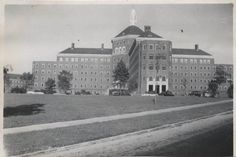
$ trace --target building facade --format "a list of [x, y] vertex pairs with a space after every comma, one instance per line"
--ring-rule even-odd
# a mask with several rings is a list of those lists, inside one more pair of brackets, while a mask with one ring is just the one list
[[[161, 93], [161, 92], [169, 90], [178, 95], [185, 95], [191, 91], [200, 91], [207, 90], [208, 84], [214, 77], [217, 65], [214, 62], [214, 57], [210, 54], [200, 49], [197, 44], [193, 49], [172, 48], [172, 42], [156, 34], [151, 31], [151, 26], [144, 26], [144, 30], [136, 26], [136, 17], [135, 12], [132, 12], [131, 21], [131, 25], [126, 28], [113, 38], [111, 39], [112, 47], [111, 49], [104, 48], [103, 43], [101, 48], [75, 48], [73, 43], [70, 48], [68, 48], [58, 54], [55, 61], [33, 61], [33, 73], [35, 77], [34, 88], [36, 90], [45, 88], [45, 83], [48, 78], [53, 78], [57, 83], [57, 75], [63, 70], [70, 71], [73, 75], [73, 79], [71, 83], [71, 90], [73, 94], [82, 90], [90, 91], [93, 94], [108, 94], [112, 86], [113, 79], [112, 74], [119, 61], [123, 60], [129, 70], [130, 77], [128, 83], [129, 89], [137, 94], [143, 94], [149, 92]], [[220, 87], [221, 90], [226, 90], [233, 75], [233, 65], [221, 65], [231, 74], [227, 76], [227, 82]]]
[[20, 74], [16, 74], [8, 73], [6, 77], [7, 77], [9, 81], [4, 82], [5, 90], [6, 93], [10, 93], [12, 91], [10, 90], [17, 87], [21, 88], [25, 87], [25, 81], [21, 79], [22, 75]]

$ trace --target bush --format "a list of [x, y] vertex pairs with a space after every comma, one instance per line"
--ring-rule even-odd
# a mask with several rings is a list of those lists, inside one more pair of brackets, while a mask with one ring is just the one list
[[74, 93], [76, 94], [74, 95], [80, 95], [82, 94], [78, 91]]
[[90, 91], [82, 90], [81, 91], [81, 95], [91, 95], [91, 92]]
[[21, 87], [20, 89], [17, 85], [17, 87], [11, 89], [11, 93], [26, 93], [27, 92], [25, 88]]
[[228, 89], [227, 92], [229, 98], [233, 98], [233, 84], [231, 84]]

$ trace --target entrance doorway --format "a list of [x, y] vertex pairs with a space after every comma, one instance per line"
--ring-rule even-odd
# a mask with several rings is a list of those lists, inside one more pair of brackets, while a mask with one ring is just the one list
[[162, 85], [162, 92], [166, 92], [166, 85]]
[[158, 85], [154, 86], [156, 87], [156, 93], [159, 94], [159, 90], [160, 86]]
[[149, 85], [149, 92], [153, 91], [153, 85]]

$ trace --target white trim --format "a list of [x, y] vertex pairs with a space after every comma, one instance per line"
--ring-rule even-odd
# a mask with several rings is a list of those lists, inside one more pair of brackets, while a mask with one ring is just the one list
[[110, 57], [113, 55], [111, 54], [58, 54], [57, 57], [59, 56], [68, 57], [74, 57], [78, 56], [87, 57]]
[[172, 54], [172, 58], [203, 58], [214, 59], [214, 57], [213, 56], [201, 55], [180, 55]]
[[138, 41], [142, 41], [147, 40], [151, 41], [149, 40], [158, 41], [167, 41], [171, 42], [172, 41], [162, 38], [149, 38], [143, 37], [139, 37], [135, 39]]
[[125, 36], [115, 37], [110, 40], [115, 41], [123, 39], [132, 38], [136, 38], [140, 35], [123, 35]]

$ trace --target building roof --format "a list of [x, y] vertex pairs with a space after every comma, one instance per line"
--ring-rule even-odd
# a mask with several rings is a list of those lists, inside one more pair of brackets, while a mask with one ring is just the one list
[[172, 54], [177, 55], [203, 55], [210, 56], [212, 55], [200, 49], [198, 51], [194, 49], [187, 49], [173, 48], [172, 50]]
[[162, 37], [150, 31], [146, 31], [148, 32], [144, 32], [138, 37], [152, 38], [162, 38]]
[[7, 75], [8, 75], [10, 79], [21, 79], [19, 78], [23, 75], [19, 74], [8, 73]]
[[130, 25], [132, 26], [129, 26], [126, 28], [115, 37], [119, 37], [127, 35], [140, 35], [144, 33], [143, 30], [142, 30], [138, 27], [134, 25]]
[[70, 48], [68, 48], [64, 50], [59, 53], [60, 54], [104, 54], [104, 55], [108, 54], [112, 54], [112, 49], [102, 48], [72, 48], [74, 49]]

